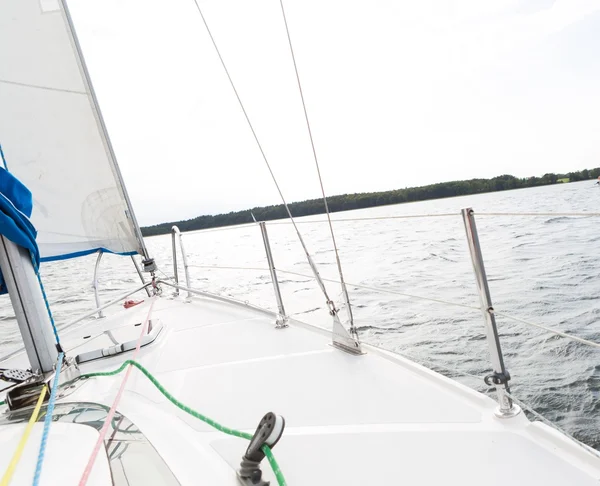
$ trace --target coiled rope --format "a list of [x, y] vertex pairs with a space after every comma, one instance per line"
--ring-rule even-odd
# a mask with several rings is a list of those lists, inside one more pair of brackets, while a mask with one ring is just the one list
[[[114, 376], [122, 372], [129, 366], [134, 367], [141, 371], [158, 390], [166, 398], [179, 409], [209, 425], [219, 431], [229, 435], [250, 440], [254, 437], [252, 434], [227, 427], [200, 413], [181, 402], [165, 389], [163, 385], [143, 366], [135, 360], [126, 360], [119, 368], [113, 371], [105, 372], [94, 372], [81, 375], [79, 379], [88, 379], [94, 377]], [[263, 445], [262, 449], [276, 477], [279, 486], [286, 486], [287, 484], [279, 466], [271, 450], [267, 445]]]

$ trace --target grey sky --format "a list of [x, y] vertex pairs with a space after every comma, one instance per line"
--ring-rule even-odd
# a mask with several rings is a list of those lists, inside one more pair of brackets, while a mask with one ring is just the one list
[[[435, 182], [510, 173], [518, 177], [600, 166], [600, 1], [572, 0], [428, 1], [286, 0], [285, 4], [327, 194], [391, 189]], [[278, 196], [198, 15], [192, 0], [70, 0], [71, 8], [113, 143], [141, 225], [280, 202]], [[204, 0], [200, 3], [288, 201], [318, 197], [319, 190], [278, 0]]]

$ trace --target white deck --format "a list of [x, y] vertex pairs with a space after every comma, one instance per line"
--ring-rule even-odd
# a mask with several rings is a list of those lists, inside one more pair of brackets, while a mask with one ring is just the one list
[[[273, 318], [255, 311], [206, 299], [195, 299], [192, 304], [161, 297], [156, 303], [151, 318], [160, 320], [165, 328], [154, 343], [142, 349], [139, 359], [173, 395], [191, 407], [227, 426], [253, 432], [262, 416], [270, 410], [286, 418], [285, 435], [273, 450], [289, 485], [462, 485], [598, 485], [600, 461], [545, 425], [529, 423], [523, 413], [512, 419], [497, 419], [494, 414], [496, 402], [398, 356], [367, 347], [367, 354], [353, 357], [330, 346], [330, 333], [294, 322], [288, 329], [275, 330]], [[118, 410], [139, 427], [183, 485], [238, 485], [235, 473], [247, 445], [247, 440], [226, 436], [173, 407], [138, 370], [134, 370]], [[62, 338], [68, 350], [78, 345], [77, 353], [109, 345], [83, 335], [94, 335], [108, 328], [116, 328], [120, 339], [136, 339], [149, 305], [145, 303], [87, 327], [84, 332]], [[81, 401], [111, 404], [123, 376], [91, 379], [63, 401]], [[132, 355], [127, 354], [82, 364], [82, 372], [114, 369]], [[65, 463], [47, 463], [42, 484], [55, 484], [52, 478]], [[54, 427], [48, 447], [61, 447]], [[262, 468], [267, 478], [277, 484], [265, 460]], [[34, 463], [26, 458], [19, 467], [33, 471]], [[10, 448], [0, 434], [2, 455]], [[81, 444], [82, 452], [93, 447], [87, 443]], [[69, 463], [74, 470], [83, 466]], [[28, 480], [12, 484], [32, 484]], [[60, 485], [77, 484], [61, 481]]]

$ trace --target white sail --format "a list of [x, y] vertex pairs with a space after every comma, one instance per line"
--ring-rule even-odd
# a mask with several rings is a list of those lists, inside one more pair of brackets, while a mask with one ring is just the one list
[[116, 253], [144, 253], [143, 241], [122, 182], [120, 174], [68, 16], [60, 0], [1, 0], [0, 29], [0, 141], [9, 170], [32, 191], [34, 204], [32, 221], [38, 232], [38, 243], [43, 260], [67, 258], [93, 252], [99, 249]]

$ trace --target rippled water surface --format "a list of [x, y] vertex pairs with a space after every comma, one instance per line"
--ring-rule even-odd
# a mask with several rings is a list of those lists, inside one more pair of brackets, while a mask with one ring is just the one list
[[[486, 391], [482, 378], [490, 369], [481, 311], [361, 288], [353, 284], [384, 289], [477, 307], [478, 298], [459, 209], [474, 207], [494, 306], [496, 310], [600, 342], [599, 256], [600, 217], [486, 215], [482, 213], [567, 212], [596, 212], [600, 206], [600, 189], [591, 181], [337, 213], [334, 219], [387, 218], [334, 223], [356, 321], [362, 340], [397, 351], [481, 391]], [[507, 367], [511, 373], [513, 393], [586, 443], [599, 448], [600, 350], [549, 333], [499, 316], [498, 323]], [[255, 225], [185, 234], [184, 240], [191, 264], [191, 279], [195, 287], [245, 300], [275, 310], [273, 290], [266, 264], [259, 228]], [[313, 279], [282, 272], [311, 274], [291, 225], [275, 221], [267, 226], [287, 313], [319, 326], [330, 326], [323, 296]], [[92, 284], [95, 256], [69, 261], [44, 264], [42, 274], [57, 322], [61, 325], [94, 306]], [[299, 219], [299, 227], [324, 278], [338, 278], [329, 233], [322, 216]], [[105, 255], [101, 265], [100, 278], [101, 298], [104, 302], [135, 286], [139, 281], [129, 258]], [[2, 353], [19, 345], [19, 336], [6, 295], [0, 301]], [[164, 274], [172, 275], [171, 244], [169, 236], [148, 238], [146, 242]], [[328, 291], [338, 303], [342, 300], [338, 284], [327, 283]], [[451, 216], [386, 219], [395, 216], [431, 214], [455, 213]], [[244, 267], [245, 269], [215, 269], [209, 267]]]

